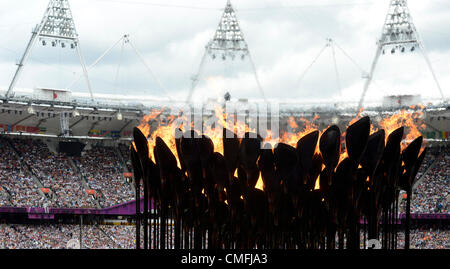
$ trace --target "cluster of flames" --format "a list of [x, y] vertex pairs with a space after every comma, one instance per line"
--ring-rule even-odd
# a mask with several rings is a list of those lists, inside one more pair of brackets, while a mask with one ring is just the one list
[[[407, 143], [422, 135], [421, 132], [426, 127], [422, 120], [424, 107], [420, 105], [416, 106], [411, 106], [409, 110], [404, 109], [382, 118], [377, 123], [378, 129], [372, 121], [370, 134], [377, 132], [380, 128], [385, 130], [386, 136], [386, 140], [391, 132], [401, 127], [405, 127], [404, 138], [402, 142], [402, 150], [407, 147]], [[165, 122], [160, 122], [159, 117], [164, 110], [153, 110], [150, 114], [143, 117], [141, 123], [138, 127], [143, 134], [148, 138], [149, 156], [154, 162], [153, 149], [156, 143], [156, 137], [161, 137], [171, 150], [175, 157], [177, 153], [175, 139], [175, 129], [179, 128], [184, 131], [187, 127], [182, 125], [176, 126], [178, 123], [176, 116], [169, 116]], [[303, 117], [298, 118], [288, 117], [288, 124], [291, 131], [281, 133], [278, 140], [272, 139], [273, 135], [269, 129], [266, 135], [263, 139], [264, 143], [270, 143], [273, 149], [277, 143], [284, 143], [296, 147], [297, 142], [304, 136], [315, 131], [319, 131], [319, 139], [322, 134], [329, 126], [320, 131], [317, 121], [320, 117], [317, 115], [310, 121]], [[214, 147], [214, 151], [223, 154], [223, 128], [230, 130], [237, 134], [249, 132], [257, 132], [245, 123], [237, 120], [233, 122], [225, 120], [230, 116], [223, 112], [223, 108], [217, 107], [215, 112], [220, 128], [207, 127], [202, 133], [207, 136], [213, 141]], [[344, 144], [341, 148], [340, 162], [348, 156]], [[360, 119], [363, 111], [361, 110], [354, 119], [350, 121], [346, 128]], [[256, 188], [263, 190], [264, 186], [260, 173]], [[315, 189], [320, 189], [319, 181], [317, 178]], [[316, 153], [320, 155], [319, 144], [317, 142]], [[303, 122], [303, 127], [299, 127], [298, 122]], [[178, 167], [181, 167], [179, 159], [177, 157]], [[341, 137], [345, 138], [345, 132], [343, 132]], [[157, 126], [152, 126], [152, 124], [157, 124]]]

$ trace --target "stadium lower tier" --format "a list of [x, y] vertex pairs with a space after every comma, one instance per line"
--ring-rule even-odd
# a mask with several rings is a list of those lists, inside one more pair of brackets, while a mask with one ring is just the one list
[[[122, 143], [111, 141], [106, 142], [102, 141], [81, 141], [84, 147], [79, 155], [75, 156], [59, 151], [58, 145], [59, 141], [36, 138], [7, 135], [0, 135], [0, 207], [16, 207], [65, 208], [106, 208], [134, 200], [135, 191], [130, 179], [123, 176], [132, 172], [130, 162], [128, 158], [128, 145]], [[450, 146], [440, 147], [430, 147], [418, 174], [419, 180], [413, 191], [411, 206], [411, 213], [449, 213], [450, 171]], [[400, 209], [404, 213], [405, 203], [402, 195], [400, 201]], [[143, 193], [141, 188], [141, 198]]]
[[[81, 237], [81, 248], [88, 249], [134, 249], [136, 246], [135, 226], [123, 225], [86, 225], [48, 224], [32, 225], [2, 224], [0, 227], [0, 249], [63, 249], [70, 248], [68, 242], [72, 239], [79, 240]], [[411, 231], [411, 249], [450, 249], [450, 230], [444, 230], [426, 227], [419, 229], [415, 229]], [[404, 233], [399, 231], [397, 245], [399, 250], [404, 248]], [[173, 242], [169, 232], [168, 237], [169, 248], [173, 248], [170, 242]], [[364, 248], [364, 234], [361, 234], [361, 248]], [[366, 237], [366, 249], [368, 245], [368, 240]], [[152, 226], [150, 233], [154, 231]], [[140, 233], [143, 234], [143, 229]], [[154, 245], [152, 241], [151, 245]]]
[[134, 199], [134, 193], [132, 185], [123, 175], [130, 172], [126, 156], [122, 156], [124, 145], [107, 145], [87, 143], [80, 156], [71, 156], [66, 153], [50, 150], [58, 148], [55, 142], [36, 139], [0, 135], [0, 206], [19, 207], [83, 208], [104, 208], [130, 201]]

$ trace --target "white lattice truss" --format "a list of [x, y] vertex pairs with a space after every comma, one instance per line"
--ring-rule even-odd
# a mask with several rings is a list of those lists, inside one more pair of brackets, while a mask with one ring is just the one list
[[245, 56], [248, 52], [248, 47], [245, 41], [242, 33], [234, 10], [229, 1], [224, 11], [224, 12], [213, 39], [208, 43], [207, 48], [209, 53], [211, 54], [215, 53], [215, 51], [224, 53], [225, 56], [234, 57], [237, 52], [242, 52]]
[[69, 4], [67, 0], [51, 0], [48, 7], [44, 17], [41, 23], [41, 30], [39, 34], [41, 38], [42, 37], [52, 38], [66, 40], [77, 40], [78, 37]]
[[92, 100], [94, 99], [83, 55], [81, 53], [78, 36], [68, 0], [50, 0], [40, 24], [36, 25], [32, 32], [32, 35], [24, 53], [18, 65], [17, 69], [6, 94], [7, 101], [14, 89], [15, 85], [32, 50], [38, 39], [41, 41], [44, 46], [50, 41], [52, 46], [55, 47], [60, 44], [62, 48], [66, 47], [66, 43], [70, 43], [70, 47], [77, 50], [78, 55], [90, 94]]
[[202, 74], [206, 59], [209, 54], [214, 61], [218, 56], [223, 60], [230, 59], [234, 60], [236, 56], [243, 60], [247, 57], [251, 64], [257, 85], [262, 97], [266, 101], [265, 95], [260, 83], [253, 60], [252, 59], [247, 45], [237, 19], [235, 10], [231, 4], [230, 0], [228, 0], [225, 9], [213, 38], [206, 46], [206, 50], [202, 59], [197, 73], [193, 76], [191, 88], [186, 101], [189, 103]]
[[390, 8], [383, 28], [382, 35], [380, 41], [380, 45], [385, 46], [393, 45], [410, 44], [414, 45], [419, 43], [416, 29], [413, 23], [407, 4], [407, 0], [395, 0], [390, 3]]
[[393, 54], [397, 51], [400, 52], [405, 52], [408, 50], [412, 52], [418, 47], [424, 57], [444, 103], [446, 102], [445, 97], [439, 83], [430, 61], [427, 55], [424, 45], [414, 24], [408, 6], [407, 0], [390, 0], [389, 10], [385, 22], [383, 26], [382, 33], [378, 43], [377, 51], [374, 59], [364, 87], [363, 92], [358, 105], [358, 112], [362, 109], [365, 96], [373, 79], [374, 72], [380, 56], [386, 53], [386, 49], [391, 49], [390, 53]]

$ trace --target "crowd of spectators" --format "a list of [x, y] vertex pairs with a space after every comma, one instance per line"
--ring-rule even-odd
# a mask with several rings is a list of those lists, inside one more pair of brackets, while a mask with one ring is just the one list
[[31, 176], [28, 170], [24, 167], [14, 151], [6, 140], [0, 137], [0, 154], [1, 158], [0, 167], [0, 206], [10, 206], [33, 207], [42, 206], [46, 200], [45, 197], [41, 196], [38, 191], [38, 187]]
[[92, 148], [83, 152], [81, 157], [75, 159], [81, 173], [85, 178], [90, 188], [96, 191], [101, 207], [107, 207], [133, 200], [134, 194], [130, 185], [123, 176], [124, 170], [117, 152], [113, 147], [97, 146], [93, 146]]
[[[438, 148], [437, 154], [428, 154], [428, 160], [425, 165], [431, 166], [428, 170], [424, 170], [422, 175], [418, 175], [418, 178], [422, 177], [413, 191], [411, 205], [411, 213], [450, 213], [449, 201], [450, 185], [450, 147], [445, 147], [441, 148]], [[403, 199], [401, 205], [401, 209], [403, 213], [406, 208], [405, 198]]]
[[[10, 225], [4, 224], [0, 226], [0, 249], [64, 249], [68, 248], [67, 243], [72, 239], [80, 240], [80, 225], [69, 225], [59, 224], [55, 225], [51, 224], [33, 225]], [[115, 249], [120, 248], [117, 244], [96, 225], [84, 225], [82, 229], [82, 242], [81, 247], [87, 249]]]
[[124, 163], [126, 167], [125, 168], [128, 172], [132, 172], [133, 171], [131, 162], [130, 157], [130, 145], [125, 145], [127, 144], [120, 143], [118, 146], [123, 162]]
[[[446, 229], [439, 229], [435, 227], [428, 227], [424, 226], [423, 228], [410, 230], [410, 249], [450, 249], [450, 230]], [[405, 235], [403, 230], [399, 230], [397, 234], [397, 249], [405, 249]], [[362, 232], [360, 238], [360, 249], [369, 248], [369, 239], [366, 233], [366, 238]], [[378, 239], [381, 245], [382, 243], [382, 235], [380, 234]], [[364, 243], [364, 237], [365, 239], [365, 246]]]
[[[410, 232], [410, 249], [450, 249], [450, 230], [443, 230], [428, 228], [423, 228], [421, 229], [415, 229]], [[398, 238], [397, 248], [403, 249], [405, 244], [404, 236], [404, 232], [400, 232]]]
[[[0, 227], [0, 249], [63, 249], [68, 248], [67, 243], [72, 239], [80, 240], [80, 225], [55, 224], [23, 225], [11, 224], [13, 225], [2, 224]], [[81, 247], [87, 249], [135, 249], [135, 226], [121, 225], [82, 225], [82, 242]], [[450, 249], [450, 229], [443, 230], [427, 227], [425, 228], [411, 230], [410, 237], [410, 249]], [[403, 231], [399, 231], [397, 239], [397, 249], [403, 249], [405, 241]], [[143, 231], [141, 226], [141, 248], [143, 245]], [[361, 248], [364, 248], [363, 240], [365, 236], [361, 235]], [[366, 238], [366, 248], [368, 248], [368, 238]]]
[[[125, 225], [100, 225], [101, 229], [106, 233], [123, 249], [132, 249], [136, 248], [136, 230], [135, 226]], [[174, 249], [174, 226], [168, 226], [166, 236], [166, 247], [170, 249]], [[154, 233], [155, 229], [159, 229], [159, 225], [149, 225], [149, 237], [152, 238]], [[150, 248], [154, 248], [155, 244], [157, 249], [160, 246], [158, 241], [154, 241], [152, 240], [150, 244]], [[141, 240], [141, 249], [144, 246], [143, 241], [143, 227], [141, 224], [140, 242]]]
[[439, 155], [445, 150], [445, 147], [429, 147], [422, 163], [421, 167], [420, 167], [416, 177], [417, 178], [423, 177], [422, 176], [434, 162]]
[[[136, 228], [135, 226], [121, 225], [100, 225], [101, 229], [107, 233], [121, 249], [134, 249], [136, 246], [136, 235], [135, 237]], [[141, 245], [143, 245], [143, 227], [141, 227]]]
[[[55, 153], [50, 150], [46, 143], [38, 139], [1, 137], [0, 144], [0, 153], [2, 157], [0, 161], [0, 206], [40, 206], [76, 208], [92, 208], [96, 207], [95, 199], [97, 199], [101, 207], [108, 207], [135, 199], [131, 184], [124, 178], [123, 173], [131, 170], [131, 164], [123, 156], [127, 151], [126, 145], [121, 144], [118, 151], [112, 147], [94, 146], [90, 149], [83, 152], [81, 158], [69, 157], [62, 153]], [[45, 189], [49, 189], [48, 196], [40, 195], [38, 191], [40, 186], [36, 185], [31, 175], [35, 176]], [[86, 193], [87, 189], [96, 191], [93, 195]], [[86, 180], [87, 185], [83, 184], [82, 179]]]
[[[98, 205], [103, 208], [134, 200], [134, 187], [131, 180], [124, 177], [124, 173], [132, 171], [131, 163], [128, 159], [129, 153], [129, 145], [121, 143], [116, 147], [108, 147], [100, 144], [87, 147], [82, 153], [81, 157], [69, 157], [62, 153], [53, 153], [45, 142], [39, 139], [23, 138], [10, 138], [6, 136], [0, 136], [0, 200], [0, 206], [41, 207], [45, 205], [49, 207], [94, 208]], [[413, 190], [411, 209], [411, 213], [449, 213], [450, 171], [450, 147], [433, 147], [429, 149], [417, 176], [420, 180]], [[39, 190], [39, 182], [50, 191], [47, 195], [43, 195]], [[401, 213], [405, 211], [405, 199], [401, 199], [400, 206]], [[87, 193], [87, 189], [96, 191], [93, 195]], [[144, 192], [141, 185], [141, 198]]]
[[44, 187], [52, 191], [48, 194], [52, 198], [49, 202], [51, 207], [68, 208], [94, 208], [95, 204], [92, 195], [87, 194], [79, 177], [69, 158], [63, 153], [57, 153], [51, 152], [46, 144], [41, 140], [15, 138], [11, 140], [13, 145], [18, 151], [21, 156], [23, 161], [28, 165], [32, 172], [40, 181]]

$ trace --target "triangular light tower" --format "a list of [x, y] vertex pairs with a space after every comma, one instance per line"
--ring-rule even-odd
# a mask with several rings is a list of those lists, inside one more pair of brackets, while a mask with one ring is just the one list
[[237, 19], [235, 11], [231, 4], [230, 0], [228, 0], [223, 14], [213, 39], [208, 43], [197, 73], [192, 79], [192, 85], [187, 100], [188, 104], [191, 100], [192, 96], [201, 76], [207, 57], [210, 56], [213, 60], [220, 59], [225, 60], [229, 58], [233, 59], [238, 58], [243, 59], [248, 58], [252, 66], [258, 88], [265, 101], [266, 99], [264, 92], [259, 81], [254, 63], [252, 59], [247, 45]]
[[52, 47], [61, 46], [62, 48], [69, 47], [72, 49], [76, 49], [78, 54], [90, 94], [92, 100], [94, 99], [84, 59], [81, 53], [80, 44], [68, 0], [50, 0], [42, 20], [33, 30], [31, 38], [19, 63], [17, 69], [6, 94], [6, 99], [8, 100], [13, 90], [23, 68], [30, 54], [32, 49], [38, 40], [42, 42], [42, 46], [51, 45]]
[[413, 52], [418, 48], [420, 49], [432, 74], [444, 102], [445, 102], [445, 98], [430, 61], [427, 55], [423, 44], [418, 32], [413, 23], [412, 17], [408, 9], [407, 0], [391, 0], [388, 13], [384, 24], [380, 40], [379, 40], [376, 54], [366, 81], [362, 95], [358, 107], [359, 111], [363, 106], [363, 102], [368, 89], [372, 81], [375, 69], [377, 65], [380, 56], [387, 53], [395, 54], [397, 52], [406, 52], [408, 51]]

